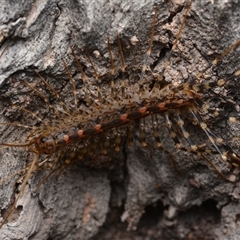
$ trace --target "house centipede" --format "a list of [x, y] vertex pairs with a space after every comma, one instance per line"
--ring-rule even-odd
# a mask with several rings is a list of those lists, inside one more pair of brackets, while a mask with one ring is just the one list
[[[139, 84], [131, 85], [128, 80], [120, 77], [120, 81], [114, 81], [126, 71], [125, 58], [120, 37], [116, 33], [116, 41], [119, 57], [119, 69], [116, 68], [116, 60], [113, 56], [113, 49], [108, 37], [107, 45], [109, 60], [109, 72], [105, 75], [101, 76], [98, 72], [89, 50], [85, 50], [85, 55], [96, 83], [109, 79], [110, 90], [105, 93], [96, 84], [90, 89], [87, 82], [87, 75], [74, 47], [70, 47], [71, 53], [83, 84], [82, 94], [77, 89], [77, 83], [66, 61], [63, 59], [63, 67], [68, 77], [73, 99], [69, 106], [61, 99], [61, 95], [55, 89], [37, 70], [35, 75], [40, 79], [40, 84], [49, 94], [49, 98], [36, 87], [24, 80], [20, 81], [27, 91], [38, 97], [48, 108], [51, 122], [43, 120], [32, 110], [13, 104], [9, 106], [27, 114], [38, 122], [38, 126], [30, 126], [18, 123], [12, 123], [2, 122], [1, 124], [7, 126], [14, 126], [25, 129], [30, 129], [30, 133], [24, 143], [10, 143], [2, 142], [1, 146], [8, 148], [14, 147], [27, 149], [35, 155], [35, 159], [22, 170], [26, 172], [21, 175], [23, 181], [13, 206], [6, 218], [8, 219], [22, 194], [32, 173], [41, 170], [50, 169], [62, 171], [70, 164], [81, 161], [86, 163], [89, 158], [90, 166], [94, 165], [101, 156], [110, 155], [121, 150], [122, 146], [126, 141], [129, 145], [134, 145], [136, 127], [139, 133], [138, 137], [142, 147], [149, 147], [149, 143], [146, 138], [147, 132], [147, 118], [151, 123], [151, 133], [154, 138], [156, 147], [164, 151], [174, 162], [174, 157], [168, 149], [164, 147], [157, 130], [158, 116], [163, 117], [171, 139], [177, 149], [184, 152], [199, 156], [222, 178], [227, 178], [211, 161], [211, 156], [216, 154], [224, 161], [228, 162], [232, 165], [238, 165], [240, 159], [231, 149], [225, 141], [214, 134], [202, 118], [201, 112], [208, 111], [208, 106], [203, 102], [202, 92], [215, 88], [221, 89], [225, 84], [226, 80], [220, 80], [202, 84], [200, 80], [203, 74], [216, 65], [231, 51], [239, 47], [240, 40], [227, 47], [219, 57], [214, 58], [211, 64], [198, 74], [194, 76], [186, 83], [182, 83], [176, 86], [166, 81], [163, 77], [173, 53], [178, 44], [191, 8], [192, 1], [186, 5], [183, 19], [169, 54], [160, 73], [157, 77], [152, 74], [152, 80], [149, 86], [144, 83], [146, 79], [151, 73], [148, 68], [148, 61], [151, 56], [157, 22], [157, 8], [153, 17], [150, 38], [139, 76]], [[185, 126], [185, 116], [191, 115], [192, 124], [199, 127], [206, 136], [211, 147], [195, 144]], [[60, 107], [56, 108], [51, 102], [51, 98], [56, 98]], [[83, 104], [78, 100], [78, 95], [82, 95]], [[239, 72], [236, 68], [235, 77], [239, 77]], [[230, 120], [236, 121], [235, 117]], [[220, 150], [223, 146], [225, 151]]]

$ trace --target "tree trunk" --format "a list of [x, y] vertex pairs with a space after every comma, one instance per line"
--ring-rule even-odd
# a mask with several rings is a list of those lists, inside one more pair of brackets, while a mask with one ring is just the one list
[[[186, 117], [185, 126], [190, 133], [191, 139], [199, 145], [204, 143], [214, 152], [207, 156], [214, 165], [229, 181], [220, 176], [207, 161], [195, 154], [176, 149], [167, 129], [163, 114], [159, 114], [157, 128], [165, 151], [154, 146], [155, 142], [151, 129], [151, 122], [149, 117], [145, 122], [147, 147], [142, 147], [138, 130], [135, 134], [133, 147], [121, 141], [121, 151], [110, 156], [111, 160], [107, 167], [92, 167], [88, 164], [76, 163], [47, 177], [48, 171], [34, 171], [12, 214], [0, 230], [0, 239], [125, 239], [236, 239], [239, 234], [239, 188], [238, 169], [220, 158], [212, 146], [203, 130]], [[60, 93], [67, 106], [73, 105], [73, 91], [63, 63], [63, 58], [74, 78], [81, 78], [69, 46], [73, 47], [87, 77], [87, 89], [97, 85], [88, 55], [93, 59], [94, 65], [100, 77], [99, 85], [103, 97], [108, 85], [110, 66], [107, 41], [108, 37], [115, 59], [117, 71], [121, 68], [117, 35], [119, 35], [126, 65], [126, 71], [116, 77], [117, 81], [128, 78], [132, 85], [140, 80], [141, 71], [151, 37], [153, 13], [157, 8], [157, 17], [152, 52], [147, 62], [147, 69], [143, 84], [147, 86], [160, 74], [168, 58], [184, 17], [188, 3], [182, 0], [122, 1], [37, 1], [27, 0], [23, 3], [4, 1], [0, 10], [1, 28], [0, 35], [1, 53], [0, 64], [1, 104], [1, 122], [17, 122], [29, 126], [39, 124], [37, 119], [27, 118], [25, 112], [15, 108], [9, 102], [31, 110], [43, 119], [48, 119], [49, 103], [58, 108], [60, 102], [52, 100], [54, 94], [48, 89], [44, 89], [43, 95], [50, 96], [48, 106], [34, 90], [29, 89], [24, 82], [28, 82], [37, 90], [44, 86], [35, 70]], [[240, 1], [205, 1], [195, 1], [192, 5], [176, 48], [170, 56], [170, 63], [163, 75], [165, 80], [174, 85], [186, 82], [192, 77], [204, 70], [202, 81], [210, 82], [225, 79], [226, 83], [223, 88], [216, 88], [201, 92], [202, 99], [211, 106], [204, 120], [212, 131], [228, 141], [233, 151], [240, 156], [239, 140], [233, 141], [228, 140], [239, 135], [239, 122], [229, 123], [228, 117], [239, 117], [239, 76], [234, 76], [234, 72], [240, 69], [240, 45], [229, 53], [215, 66], [211, 66], [212, 61], [240, 38]], [[1, 164], [0, 175], [2, 180], [32, 162], [35, 154], [29, 149], [17, 147], [1, 148], [0, 155]], [[3, 182], [0, 192], [0, 203], [3, 219], [11, 208], [23, 182], [22, 171]], [[27, 128], [1, 124], [1, 141], [6, 143], [23, 143], [30, 132]], [[83, 83], [75, 81], [77, 88], [83, 88]], [[212, 113], [212, 109], [220, 112], [217, 117]], [[189, 149], [188, 143], [183, 144]]]

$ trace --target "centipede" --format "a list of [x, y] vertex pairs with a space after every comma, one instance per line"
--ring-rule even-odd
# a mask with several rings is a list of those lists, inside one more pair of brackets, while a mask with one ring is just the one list
[[[221, 118], [220, 106], [228, 105], [237, 110], [237, 102], [228, 95], [226, 89], [230, 81], [239, 80], [240, 74], [240, 66], [236, 64], [236, 68], [231, 70], [231, 75], [220, 77], [216, 74], [212, 79], [206, 79], [231, 53], [240, 49], [240, 39], [236, 39], [218, 54], [214, 54], [210, 62], [199, 70], [179, 79], [168, 80], [172, 60], [175, 56], [175, 52], [183, 46], [182, 40], [185, 28], [192, 16], [196, 17], [192, 11], [195, 2], [191, 0], [178, 7], [176, 3], [176, 9], [182, 14], [177, 30], [164, 59], [153, 62], [152, 58], [162, 56], [162, 45], [157, 42], [156, 36], [160, 30], [160, 21], [161, 3], [154, 5], [150, 20], [148, 41], [143, 52], [140, 68], [134, 70], [134, 64], [129, 65], [128, 57], [133, 61], [130, 50], [138, 47], [138, 37], [134, 36], [127, 47], [119, 32], [115, 33], [113, 38], [107, 37], [105, 43], [105, 54], [86, 46], [82, 48], [73, 44], [69, 45], [66, 56], [62, 58], [61, 63], [62, 70], [65, 80], [63, 85], [59, 86], [60, 77], [56, 79], [49, 77], [38, 69], [30, 69], [30, 77], [17, 80], [12, 75], [3, 86], [3, 93], [1, 97], [4, 121], [0, 122], [2, 136], [0, 141], [1, 151], [7, 156], [11, 156], [11, 151], [15, 150], [29, 159], [19, 163], [18, 169], [1, 177], [1, 183], [3, 187], [10, 182], [14, 183], [16, 192], [9, 203], [1, 206], [8, 209], [3, 212], [0, 228], [0, 233], [9, 227], [17, 211], [17, 207], [24, 198], [34, 176], [40, 174], [41, 178], [34, 185], [37, 191], [47, 183], [54, 180], [58, 181], [67, 171], [71, 171], [75, 164], [80, 173], [86, 169], [105, 173], [118, 164], [118, 157], [124, 150], [126, 155], [129, 149], [142, 148], [150, 157], [156, 152], [161, 152], [167, 158], [173, 174], [181, 178], [182, 172], [174, 152], [180, 153], [180, 156], [190, 156], [199, 163], [220, 181], [230, 183], [236, 181], [229, 176], [240, 165], [240, 154], [232, 146], [232, 142], [238, 142], [240, 137], [236, 132], [233, 136], [223, 137], [212, 129], [213, 118]], [[89, 221], [85, 215], [93, 209], [97, 200], [87, 192], [83, 197], [86, 204], [83, 214], [81, 226], [87, 225]], [[129, 229], [133, 228], [140, 217], [132, 217], [127, 209], [121, 218], [129, 223]], [[239, 124], [239, 118], [237, 114], [228, 114], [226, 123], [234, 126]], [[21, 86], [22, 92], [17, 96], [11, 96], [8, 92], [12, 85]], [[98, 58], [106, 58], [103, 72], [99, 70]], [[222, 172], [221, 164], [226, 165], [229, 171]], [[201, 134], [200, 141], [194, 132]], [[6, 141], [11, 134], [12, 142]], [[168, 149], [169, 141], [173, 149]], [[161, 134], [168, 137], [166, 141]], [[37, 79], [36, 83], [30, 79]], [[53, 175], [58, 175], [56, 180]], [[154, 191], [158, 188], [153, 186]]]

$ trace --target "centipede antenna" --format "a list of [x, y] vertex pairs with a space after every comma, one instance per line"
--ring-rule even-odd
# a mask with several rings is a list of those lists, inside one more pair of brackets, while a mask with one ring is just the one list
[[148, 48], [145, 54], [145, 57], [144, 57], [142, 69], [140, 77], [140, 82], [143, 79], [147, 68], [147, 64], [150, 56], [151, 54], [153, 43], [155, 31], [156, 21], [157, 21], [158, 7], [156, 7], [155, 10], [154, 15], [151, 26], [151, 32], [149, 44]]
[[31, 129], [35, 130], [38, 128], [34, 126], [30, 126], [17, 123], [2, 122], [0, 122], [0, 125], [6, 125], [20, 127], [27, 129]]
[[0, 143], [1, 146], [14, 147], [27, 147], [33, 144], [31, 143], [33, 142], [31, 142], [26, 144], [12, 143]]
[[26, 187], [28, 181], [31, 175], [34, 170], [34, 168], [39, 158], [39, 156], [40, 155], [36, 154], [26, 174], [26, 176], [25, 176], [19, 192], [15, 200], [13, 205], [10, 209], [10, 210], [7, 215], [3, 221], [0, 225], [0, 229], [1, 229], [3, 225], [7, 222], [8, 219], [11, 215], [15, 208], [18, 201], [22, 195]]

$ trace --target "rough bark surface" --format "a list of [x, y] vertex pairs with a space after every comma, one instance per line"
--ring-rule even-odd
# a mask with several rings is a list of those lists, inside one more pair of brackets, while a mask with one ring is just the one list
[[[157, 148], [143, 148], [138, 140], [133, 147], [125, 145], [120, 153], [112, 161], [112, 168], [99, 168], [81, 167], [77, 164], [69, 167], [58, 176], [53, 175], [42, 184], [39, 189], [35, 190], [46, 174], [42, 172], [34, 173], [8, 222], [0, 230], [0, 240], [15, 239], [55, 239], [183, 239], [215, 239], [220, 240], [239, 239], [239, 196], [239, 171], [221, 160], [217, 154], [213, 154], [212, 160], [218, 169], [233, 182], [227, 181], [221, 178], [206, 161], [192, 154], [176, 150], [162, 119], [159, 123], [159, 129], [164, 147], [172, 153], [176, 162], [177, 170], [173, 166], [168, 154]], [[72, 72], [76, 75], [69, 46], [74, 46], [81, 60], [85, 65], [87, 74], [91, 76], [90, 64], [82, 49], [87, 48], [91, 54], [95, 52], [96, 58], [94, 62], [99, 73], [103, 75], [109, 70], [109, 63], [106, 59], [107, 51], [106, 41], [108, 36], [113, 47], [113, 51], [117, 52], [116, 36], [119, 31], [127, 66], [127, 73], [132, 82], [139, 80], [143, 59], [149, 43], [153, 10], [158, 6], [158, 18], [151, 57], [148, 62], [154, 74], [160, 73], [166, 60], [180, 26], [187, 5], [185, 1], [178, 0], [166, 1], [155, 0], [149, 1], [138, 0], [134, 1], [57, 1], [47, 0], [39, 1], [27, 0], [23, 2], [3, 1], [0, 7], [0, 88], [1, 99], [9, 99], [13, 102], [22, 106], [32, 101], [29, 89], [23, 86], [21, 80], [29, 81], [37, 85], [39, 80], [33, 70], [39, 71], [58, 90], [62, 89], [62, 96], [68, 101], [72, 100], [72, 95], [63, 66], [62, 59], [66, 60]], [[211, 1], [203, 0], [194, 2], [188, 17], [177, 48], [171, 56], [171, 63], [165, 74], [165, 80], [174, 83], [185, 82], [192, 76], [209, 66], [212, 60], [240, 38], [240, 1]], [[219, 108], [220, 113], [219, 117], [207, 116], [206, 121], [214, 132], [226, 139], [239, 135], [239, 123], [231, 124], [226, 120], [230, 116], [239, 116], [238, 107], [240, 100], [239, 77], [233, 77], [233, 73], [240, 68], [240, 47], [231, 52], [216, 66], [204, 75], [205, 80], [227, 79], [227, 83], [221, 97], [212, 91], [203, 94], [204, 99], [212, 99], [212, 108]], [[20, 169], [33, 160], [33, 154], [23, 148], [9, 148], [0, 150], [0, 176], [3, 178]], [[0, 189], [0, 204], [3, 218], [12, 204], [21, 184], [19, 176], [15, 176], [3, 183]], [[4, 142], [23, 142], [27, 133], [27, 129], [1, 125], [1, 137]], [[21, 118], [21, 111], [16, 111], [1, 101], [1, 122], [16, 121]], [[201, 143], [208, 142], [204, 133], [196, 126], [186, 123], [194, 141]], [[48, 114], [40, 101], [34, 104], [40, 115], [46, 118]], [[239, 141], [233, 141], [230, 147], [240, 155]], [[148, 134], [147, 141], [155, 143], [152, 135]], [[26, 119], [25, 124], [34, 125], [34, 120]], [[138, 41], [134, 42], [134, 35]]]

